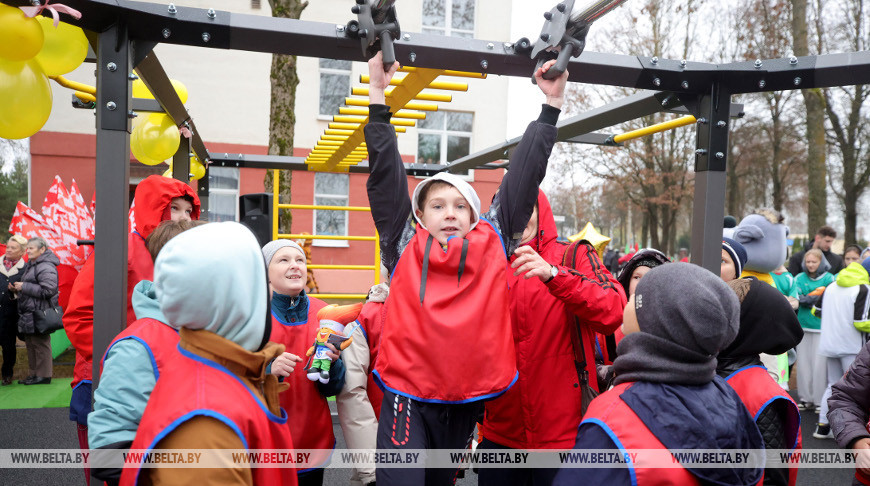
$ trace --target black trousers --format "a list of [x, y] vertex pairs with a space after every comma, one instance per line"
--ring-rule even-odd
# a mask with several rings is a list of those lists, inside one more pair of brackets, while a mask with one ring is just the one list
[[[520, 468], [505, 469], [495, 468], [478, 468], [478, 484], [481, 486], [551, 486], [559, 469], [542, 469]], [[492, 450], [514, 450], [506, 446], [501, 445], [484, 438], [483, 442], [478, 445], [477, 450], [491, 449]]]
[[[482, 402], [474, 402], [466, 404], [436, 404], [421, 402], [385, 391], [379, 419], [377, 438], [377, 450], [382, 451], [397, 451], [411, 449], [465, 449], [470, 444], [475, 425], [481, 419], [484, 406]], [[455, 484], [458, 469], [414, 468], [380, 468], [376, 469], [376, 480], [379, 486], [441, 486]]]
[[12, 377], [15, 364], [17, 351], [16, 346], [17, 320], [8, 320], [0, 318], [0, 347], [2, 347], [2, 356], [3, 360], [2, 369], [2, 377]]
[[298, 484], [300, 486], [320, 486], [323, 484], [324, 476], [324, 468], [320, 468], [297, 474]]

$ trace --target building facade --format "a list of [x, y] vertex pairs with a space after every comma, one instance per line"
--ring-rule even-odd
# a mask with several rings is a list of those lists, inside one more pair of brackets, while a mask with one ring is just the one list
[[[268, 153], [271, 55], [266, 54], [159, 44], [154, 50], [170, 78], [184, 82], [190, 95], [186, 104], [210, 153]], [[405, 162], [443, 164], [516, 136], [516, 115], [508, 111], [509, 79], [492, 75], [486, 79], [456, 79], [468, 83], [468, 92], [452, 92], [453, 99], [399, 136], [399, 148]], [[55, 175], [60, 175], [67, 184], [74, 178], [86, 199], [93, 194], [95, 175], [95, 119], [93, 111], [71, 108], [71, 92], [53, 84], [53, 112], [45, 127], [31, 139], [31, 196], [33, 205], [39, 206]], [[306, 156], [352, 90], [367, 71], [365, 63], [300, 57], [297, 66], [300, 81], [296, 95], [295, 156]], [[403, 0], [396, 5], [403, 32], [422, 32], [501, 41], [515, 40], [513, 31], [511, 18], [512, 3], [501, 0]], [[367, 175], [295, 171], [291, 182], [292, 204], [368, 206], [365, 185]], [[263, 192], [265, 169], [211, 168], [210, 173], [210, 221], [238, 220], [238, 195]], [[374, 236], [374, 226], [368, 212], [293, 210], [292, 232], [346, 236]], [[375, 243], [370, 241], [314, 240], [311, 261], [318, 264], [373, 265], [375, 256]], [[314, 273], [322, 293], [364, 293], [374, 280], [373, 272], [354, 270], [318, 270]], [[311, 0], [301, 16], [303, 20], [344, 24], [356, 17], [350, 12], [353, 0]], [[271, 16], [267, 0], [179, 0], [174, 3], [179, 10], [186, 7], [207, 8], [256, 15]], [[468, 178], [487, 207], [504, 173], [500, 171], [470, 171]], [[148, 167], [131, 158], [131, 189], [146, 176], [166, 170], [166, 165]], [[95, 85], [93, 66], [86, 63], [66, 78]], [[411, 191], [421, 179], [409, 175], [409, 187]], [[527, 84], [529, 80], [511, 80]]]

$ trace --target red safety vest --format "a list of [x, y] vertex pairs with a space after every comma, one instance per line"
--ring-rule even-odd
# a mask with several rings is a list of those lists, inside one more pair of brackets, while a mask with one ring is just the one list
[[[280, 417], [269, 412], [264, 403], [230, 371], [216, 362], [179, 348], [179, 357], [161, 377], [152, 393], [131, 448], [135, 450], [151, 450], [156, 448], [159, 442], [182, 423], [196, 416], [208, 416], [221, 421], [237, 433], [247, 450], [279, 449], [292, 451], [293, 443], [287, 431], [287, 414], [282, 408]], [[292, 468], [265, 468], [251, 467], [254, 484], [274, 484], [297, 485], [297, 470]], [[123, 468], [120, 485], [138, 484], [140, 466], [134, 465]]]
[[[726, 382], [734, 389], [756, 422], [765, 408], [776, 400], [787, 400], [790, 405], [788, 409], [788, 419], [786, 425], [787, 440], [792, 446], [792, 450], [802, 448], [800, 417], [799, 409], [792, 399], [770, 376], [765, 367], [756, 365], [742, 368], [734, 372], [726, 378]], [[789, 469], [789, 485], [795, 486], [799, 467], [794, 466]]]
[[270, 341], [285, 345], [285, 352], [294, 354], [304, 359], [284, 381], [289, 384], [290, 388], [279, 395], [281, 405], [287, 412], [289, 417], [288, 426], [295, 445], [301, 449], [334, 449], [335, 439], [333, 433], [331, 413], [326, 398], [319, 392], [316, 383], [307, 379], [303, 366], [307, 359], [306, 352], [312, 345], [319, 327], [319, 322], [316, 316], [318, 311], [326, 305], [323, 301], [305, 296], [309, 301], [308, 315], [306, 321], [284, 323], [273, 313]]
[[462, 403], [494, 398], [505, 392], [518, 378], [510, 320], [507, 281], [507, 260], [503, 244], [496, 230], [484, 219], [463, 238], [456, 237], [449, 239], [446, 251], [420, 225], [398, 262], [391, 280], [391, 294], [387, 301], [387, 314], [374, 373], [381, 384], [391, 392], [424, 402], [445, 403]]
[[168, 369], [166, 364], [180, 356], [177, 349], [179, 338], [178, 331], [162, 322], [151, 318], [144, 318], [136, 321], [120, 333], [116, 337], [109, 345], [100, 362], [101, 372], [107, 355], [114, 345], [123, 340], [130, 339], [135, 340], [142, 344], [150, 356], [155, 379], [156, 381], [162, 372]]
[[370, 357], [366, 391], [368, 397], [375, 413], [375, 417], [379, 417], [384, 394], [375, 381], [374, 376], [371, 372], [374, 368], [378, 353], [381, 334], [386, 317], [386, 304], [377, 302], [368, 302], [362, 309], [360, 315], [356, 321], [359, 324], [365, 335], [369, 350]]
[[[619, 396], [634, 383], [623, 383], [593, 399], [580, 425], [590, 423], [599, 426], [611, 437], [621, 452], [640, 449], [650, 450], [654, 449], [667, 450], [637, 415]], [[699, 484], [698, 479], [685, 468], [666, 468], [644, 467], [642, 463], [634, 464], [629, 463], [628, 467], [632, 485], [637, 486], [664, 485], [673, 485], [690, 486]]]

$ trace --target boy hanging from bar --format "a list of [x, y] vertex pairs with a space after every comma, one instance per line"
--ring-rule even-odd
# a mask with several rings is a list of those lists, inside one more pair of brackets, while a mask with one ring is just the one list
[[[418, 449], [463, 449], [468, 445], [476, 422], [481, 419], [484, 401], [497, 397], [513, 385], [518, 377], [510, 321], [507, 283], [508, 257], [518, 246], [537, 199], [538, 192], [557, 133], [555, 125], [563, 102], [567, 73], [550, 81], [542, 76], [554, 64], [553, 60], [535, 71], [535, 80], [547, 99], [537, 120], [531, 122], [511, 158], [511, 165], [487, 213], [481, 214], [479, 197], [471, 186], [458, 176], [442, 172], [417, 184], [412, 198], [408, 198], [408, 179], [397, 145], [395, 131], [389, 123], [390, 107], [386, 105], [385, 90], [399, 66], [396, 62], [386, 73], [380, 52], [369, 61], [370, 83], [370, 118], [365, 133], [371, 172], [367, 184], [368, 197], [380, 239], [382, 260], [392, 274], [392, 293], [387, 302], [387, 314], [374, 373], [385, 394], [379, 421], [377, 444], [379, 450]], [[378, 484], [451, 484], [455, 481], [456, 469], [377, 468]]]

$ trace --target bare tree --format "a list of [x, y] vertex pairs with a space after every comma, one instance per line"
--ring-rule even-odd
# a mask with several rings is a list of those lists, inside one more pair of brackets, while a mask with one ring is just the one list
[[[270, 74], [271, 88], [269, 143], [269, 155], [292, 155], [294, 146], [295, 108], [296, 89], [299, 83], [296, 67], [297, 61], [296, 56], [273, 54]], [[309, 4], [305, 0], [269, 0], [273, 17], [299, 19], [302, 12]], [[279, 173], [279, 203], [290, 203], [292, 171], [282, 169]], [[273, 217], [279, 217], [279, 232], [287, 233], [291, 231], [292, 216], [290, 211], [280, 211]], [[273, 189], [273, 171], [267, 171], [264, 183], [268, 192]]]

